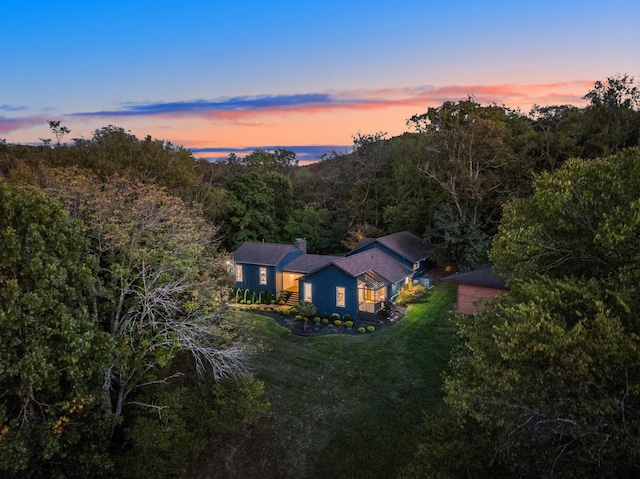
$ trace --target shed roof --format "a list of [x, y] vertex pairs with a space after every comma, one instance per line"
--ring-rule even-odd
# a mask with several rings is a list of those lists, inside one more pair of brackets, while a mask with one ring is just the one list
[[498, 289], [507, 289], [505, 280], [493, 272], [493, 264], [486, 264], [472, 271], [455, 273], [442, 279], [445, 281], [460, 284], [464, 284], [484, 287]]
[[281, 244], [257, 242], [246, 242], [233, 253], [234, 262], [253, 264], [273, 266], [277, 265], [288, 253], [292, 252], [299, 251], [295, 246], [286, 244]]
[[395, 283], [404, 279], [412, 274], [412, 270], [408, 268], [381, 251], [375, 249], [371, 249], [338, 259], [333, 262], [335, 265], [353, 277], [357, 277], [371, 270], [374, 271], [386, 279], [389, 283]]

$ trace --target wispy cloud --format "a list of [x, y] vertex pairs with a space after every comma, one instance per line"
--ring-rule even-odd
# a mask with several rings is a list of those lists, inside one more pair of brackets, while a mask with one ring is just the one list
[[27, 109], [25, 106], [21, 106], [5, 104], [0, 104], [0, 111], [12, 111], [10, 112], [19, 111], [23, 111]]
[[514, 107], [553, 103], [581, 103], [581, 97], [592, 86], [592, 82], [582, 81], [575, 82], [517, 85], [451, 85], [438, 87], [424, 86], [397, 88], [389, 88], [296, 94], [246, 96], [188, 100], [176, 102], [126, 103], [117, 109], [75, 113], [71, 116], [114, 117], [149, 116], [182, 117], [203, 117], [213, 120], [237, 122], [260, 115], [273, 114], [302, 113], [307, 114], [324, 111], [341, 109], [356, 110], [369, 110], [403, 106], [413, 106], [417, 108], [435, 105], [450, 100], [456, 101], [472, 96], [480, 103], [496, 103]]
[[36, 125], [44, 123], [47, 120], [43, 117], [39, 116], [17, 117], [13, 118], [8, 117], [0, 116], [0, 133], [6, 133], [32, 127]]

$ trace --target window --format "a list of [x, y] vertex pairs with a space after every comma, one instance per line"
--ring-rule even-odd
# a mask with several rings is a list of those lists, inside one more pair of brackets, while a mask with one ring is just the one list
[[336, 305], [339, 307], [345, 307], [345, 288], [343, 287], [338, 286], [337, 288], [336, 286]]
[[419, 268], [419, 264], [420, 263], [417, 262], [413, 263], [413, 269], [414, 271], [418, 269]]
[[236, 282], [242, 282], [243, 280], [243, 276], [242, 265], [236, 265], [235, 276], [236, 274]]
[[264, 267], [260, 267], [259, 272], [260, 284], [262, 285], [266, 285], [267, 283], [267, 269]]
[[313, 284], [304, 282], [303, 284], [304, 294], [304, 301], [307, 302], [311, 303], [312, 301], [312, 285]]

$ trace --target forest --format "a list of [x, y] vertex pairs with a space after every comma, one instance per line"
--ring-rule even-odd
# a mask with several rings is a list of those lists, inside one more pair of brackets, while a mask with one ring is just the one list
[[252, 374], [251, 357], [256, 347], [232, 319], [228, 303], [230, 253], [245, 241], [289, 243], [304, 236], [310, 253], [343, 254], [361, 240], [408, 229], [424, 238], [438, 267], [464, 271], [491, 261], [510, 289], [473, 318], [450, 315], [459, 337], [442, 384], [442, 401], [436, 413], [424, 419], [420, 435], [407, 445], [414, 457], [395, 472], [398, 477], [633, 477], [640, 474], [640, 182], [640, 93], [632, 76], [619, 74], [593, 84], [584, 107], [568, 105], [535, 106], [527, 113], [498, 104], [481, 105], [471, 97], [432, 107], [407, 119], [407, 133], [388, 139], [386, 132], [357, 133], [349, 154], [328, 153], [314, 163], [300, 167], [293, 150], [257, 150], [242, 158], [232, 154], [223, 163], [198, 159], [186, 148], [148, 136], [142, 139], [115, 125], [98, 128], [90, 139], [73, 139], [73, 126], [49, 120], [52, 137], [35, 146], [0, 142], [0, 476], [20, 478], [182, 477], [212, 447], [249, 433], [270, 409], [265, 383]]

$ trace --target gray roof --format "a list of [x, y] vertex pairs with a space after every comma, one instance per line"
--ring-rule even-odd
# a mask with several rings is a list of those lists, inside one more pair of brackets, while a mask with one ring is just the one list
[[307, 254], [302, 254], [286, 265], [283, 269], [283, 271], [308, 274], [317, 270], [331, 263], [340, 257], [327, 255]]
[[386, 279], [389, 283], [395, 283], [404, 279], [412, 274], [412, 270], [403, 265], [381, 251], [376, 249], [372, 249], [335, 260], [333, 263], [338, 267], [353, 277], [357, 277], [371, 270], [374, 271]]
[[455, 273], [442, 279], [451, 283], [471, 285], [497, 289], [507, 289], [506, 284], [504, 279], [493, 273], [493, 264], [486, 264], [472, 271]]
[[372, 243], [377, 242], [403, 258], [413, 263], [423, 260], [429, 257], [429, 250], [424, 242], [420, 237], [409, 231], [403, 231], [376, 238], [363, 238], [356, 246], [352, 252], [356, 252], [360, 249]]
[[299, 251], [295, 246], [286, 244], [281, 244], [257, 242], [246, 242], [233, 253], [234, 261], [240, 263], [256, 264], [261, 265], [275, 266], [289, 253], [295, 251]]

